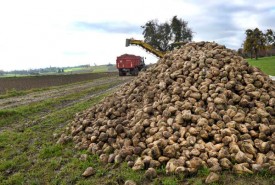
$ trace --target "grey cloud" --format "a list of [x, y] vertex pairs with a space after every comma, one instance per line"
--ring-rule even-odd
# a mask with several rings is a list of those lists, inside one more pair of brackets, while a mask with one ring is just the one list
[[238, 28], [233, 21], [232, 17], [228, 14], [222, 14], [214, 13], [204, 17], [198, 18], [194, 21], [190, 22], [190, 25], [193, 30], [203, 38], [210, 41], [234, 36]]
[[269, 28], [275, 30], [275, 6], [272, 6], [272, 4], [268, 4], [268, 1], [262, 1], [266, 4], [261, 4], [257, 1], [248, 2], [242, 5], [238, 4], [230, 3], [222, 1], [211, 1], [199, 0], [190, 0], [189, 2], [203, 5], [201, 9], [200, 15], [195, 17], [189, 17], [189, 24], [195, 33], [196, 31], [195, 38], [197, 34], [199, 38], [210, 41], [215, 41], [221, 44], [223, 44], [230, 48], [235, 49], [239, 48], [242, 44], [245, 37], [244, 32], [246, 31], [242, 28], [246, 25], [237, 25], [234, 19], [236, 14], [242, 13], [248, 16], [253, 15], [256, 17], [255, 21], [257, 21], [259, 28], [264, 31]]
[[267, 1], [263, 4], [264, 0], [261, 0], [260, 4], [263, 6], [257, 6], [259, 5], [259, 1], [258, 0], [254, 0], [246, 1], [246, 3], [240, 4], [234, 4], [234, 2], [230, 2], [222, 0], [216, 1], [195, 0], [189, 0], [189, 3], [194, 4], [201, 5], [205, 11], [206, 10], [209, 13], [213, 13], [217, 12], [220, 13], [224, 13], [245, 12], [253, 12], [253, 13], [257, 12], [261, 12], [267, 10], [269, 10], [271, 6], [270, 7], [271, 3], [266, 3], [270, 1], [269, 0], [265, 0]]
[[[195, 4], [199, 6], [201, 10], [199, 14], [200, 15], [190, 16], [188, 14], [184, 16], [178, 15], [188, 22], [189, 27], [195, 32], [194, 35], [204, 40], [211, 41], [215, 41], [225, 45], [233, 49], [240, 48], [245, 37], [245, 31], [246, 25], [238, 25], [235, 21], [236, 15], [241, 13], [249, 17], [251, 15], [256, 17], [255, 20], [258, 24], [257, 27], [264, 31], [269, 28], [275, 30], [275, 6], [264, 0], [260, 2], [257, 0], [253, 0], [249, 2], [243, 1], [246, 3], [240, 4], [235, 4], [234, 2], [222, 1], [188, 0], [191, 4]], [[128, 22], [87, 22], [79, 21], [74, 24], [75, 27], [86, 30], [96, 30], [111, 33], [134, 33], [141, 34], [142, 32], [140, 25], [132, 24]]]
[[111, 33], [141, 33], [141, 30], [139, 25], [135, 25], [127, 23], [121, 22], [85, 22], [79, 21], [74, 24], [75, 27], [86, 30], [97, 30], [106, 32]]
[[265, 12], [260, 15], [259, 16], [259, 22], [260, 22], [262, 27], [264, 28], [262, 29], [273, 29], [274, 31], [275, 27], [275, 7], [274, 9], [270, 9], [270, 10]]

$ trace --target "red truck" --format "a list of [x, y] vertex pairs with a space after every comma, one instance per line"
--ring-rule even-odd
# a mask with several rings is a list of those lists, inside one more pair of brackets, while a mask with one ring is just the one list
[[119, 71], [119, 76], [124, 76], [128, 73], [129, 73], [136, 76], [141, 69], [145, 67], [144, 59], [143, 57], [127, 54], [123, 54], [125, 55], [118, 56], [116, 62], [116, 66]]

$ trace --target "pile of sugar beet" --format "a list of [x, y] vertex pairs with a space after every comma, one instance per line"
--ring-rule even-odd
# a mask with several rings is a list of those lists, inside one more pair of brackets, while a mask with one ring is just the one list
[[184, 174], [196, 173], [199, 168], [206, 167], [215, 173], [225, 170], [231, 170], [236, 173], [252, 173], [265, 169], [275, 175], [275, 82], [257, 68], [250, 65], [234, 51], [212, 42], [199, 42], [197, 43], [189, 43], [166, 54], [164, 58], [160, 59], [157, 64], [143, 72], [130, 82], [122, 86], [118, 91], [107, 97], [98, 104], [83, 112], [77, 114], [73, 122], [67, 127], [67, 131], [59, 138], [58, 143], [63, 143], [70, 139], [74, 140], [76, 149], [86, 149], [92, 154], [97, 154], [103, 163], [119, 163], [126, 161], [133, 170], [148, 169], [155, 169], [164, 165], [167, 173]]

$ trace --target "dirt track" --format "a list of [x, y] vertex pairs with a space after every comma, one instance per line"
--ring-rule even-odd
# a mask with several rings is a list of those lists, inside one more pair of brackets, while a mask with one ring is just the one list
[[[0, 110], [12, 108], [37, 102], [52, 98], [56, 98], [64, 96], [71, 94], [79, 93], [92, 88], [93, 87], [101, 86], [110, 84], [109, 89], [106, 90], [109, 90], [130, 80], [133, 77], [121, 77], [115, 76], [113, 77], [108, 77], [104, 78], [96, 79], [90, 82], [86, 82], [79, 84], [75, 84], [64, 86], [57, 87], [53, 89], [39, 92], [34, 92], [23, 96], [13, 97], [2, 99], [0, 99]], [[94, 96], [93, 92], [92, 94], [85, 95], [85, 97], [80, 97], [82, 98], [77, 101], [83, 101], [92, 96]]]

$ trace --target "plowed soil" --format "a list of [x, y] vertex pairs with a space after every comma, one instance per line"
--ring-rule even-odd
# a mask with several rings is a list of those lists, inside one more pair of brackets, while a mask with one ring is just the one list
[[[39, 92], [34, 92], [23, 96], [13, 97], [2, 99], [0, 99], [0, 110], [3, 109], [13, 108], [19, 106], [41, 101], [51, 98], [56, 98], [68, 95], [70, 94], [79, 93], [93, 87], [94, 87], [111, 84], [110, 85], [108, 89], [112, 88], [129, 80], [132, 77], [125, 77], [111, 76], [113, 77], [108, 77], [96, 79], [90, 82], [87, 82], [79, 84], [74, 84], [67, 86], [62, 86], [54, 88], [53, 89]], [[93, 94], [81, 98], [81, 100], [85, 100], [87, 98]]]
[[68, 84], [96, 79], [105, 77], [118, 76], [118, 72], [108, 72], [104, 73], [92, 73], [80, 74], [58, 75], [44, 75], [40, 76], [18, 77], [14, 77], [0, 78], [0, 94], [2, 94], [10, 90], [25, 90], [37, 88], [43, 88], [53, 86], [58, 86]]

